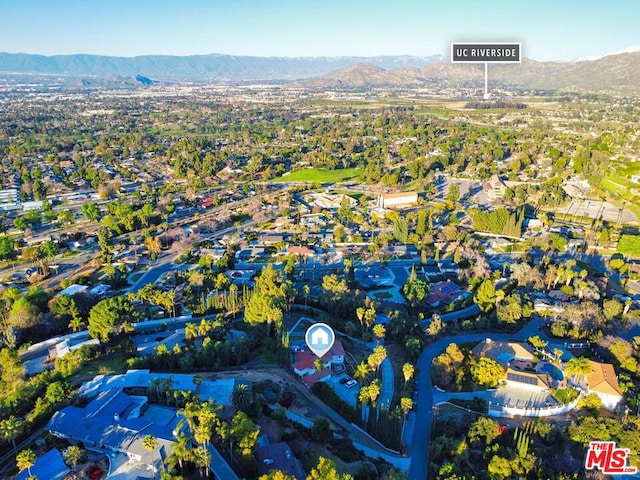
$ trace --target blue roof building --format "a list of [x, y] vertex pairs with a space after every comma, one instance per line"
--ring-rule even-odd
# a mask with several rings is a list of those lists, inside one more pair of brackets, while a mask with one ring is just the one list
[[[62, 454], [55, 448], [50, 450], [43, 455], [37, 458], [34, 464], [30, 469], [31, 475], [35, 476], [39, 479], [54, 480], [62, 480], [71, 471], [65, 463]], [[16, 476], [16, 480], [25, 480], [30, 476], [29, 472], [26, 468]]]

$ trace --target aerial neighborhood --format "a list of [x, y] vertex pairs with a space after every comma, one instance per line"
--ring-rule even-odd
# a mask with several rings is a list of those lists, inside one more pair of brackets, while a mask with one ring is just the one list
[[478, 80], [436, 84], [357, 83], [359, 75], [375, 75], [361, 64], [330, 83], [191, 82], [137, 83], [113, 79], [108, 84], [12, 75], [0, 88], [0, 477], [24, 480], [127, 479], [471, 479], [604, 478], [587, 467], [591, 442], [612, 442], [626, 454], [624, 468], [640, 468], [640, 141], [638, 97], [621, 90], [592, 92], [520, 88], [496, 90], [501, 99], [478, 101]]

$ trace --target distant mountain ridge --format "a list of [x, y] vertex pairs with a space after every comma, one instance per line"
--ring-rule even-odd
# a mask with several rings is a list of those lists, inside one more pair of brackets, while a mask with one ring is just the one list
[[[242, 82], [253, 81], [295, 81], [311, 87], [328, 88], [366, 89], [380, 87], [408, 88], [433, 86], [480, 87], [484, 85], [484, 65], [452, 64], [443, 56], [313, 57], [261, 57], [220, 55], [113, 57], [83, 54], [50, 56], [0, 53], [0, 74], [56, 75], [79, 79], [86, 85], [122, 84], [147, 85], [164, 81]], [[603, 90], [640, 90], [640, 51], [634, 47], [626, 51], [590, 60], [562, 62], [540, 62], [524, 58], [521, 64], [489, 65], [489, 85], [530, 89]]]
[[[574, 62], [540, 62], [524, 58], [521, 64], [490, 64], [488, 68], [488, 77], [491, 85], [537, 89], [595, 90], [614, 89], [640, 90], [640, 50], [605, 56], [594, 60]], [[409, 67], [387, 70], [371, 64], [351, 65], [306, 82], [324, 88], [336, 87], [351, 88], [374, 87], [411, 87], [432, 85], [480, 87], [484, 85], [484, 64], [454, 64], [438, 61], [421, 68]]]
[[360, 63], [369, 63], [386, 70], [404, 67], [413, 67], [420, 68], [443, 58], [438, 55], [426, 57], [410, 56], [345, 57], [264, 57], [238, 56], [217, 54], [186, 56], [168, 56], [156, 55], [132, 57], [117, 57], [81, 54], [48, 56], [28, 54], [0, 53], [0, 72], [7, 73], [100, 77], [133, 77], [139, 75], [156, 80], [209, 80], [218, 81], [283, 80], [301, 80], [324, 75], [334, 70]]

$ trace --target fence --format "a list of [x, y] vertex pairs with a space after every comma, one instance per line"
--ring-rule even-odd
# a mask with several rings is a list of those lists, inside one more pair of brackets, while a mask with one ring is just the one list
[[515, 407], [499, 404], [495, 402], [489, 402], [488, 411], [488, 415], [493, 417], [510, 416], [539, 417], [544, 417], [556, 415], [565, 414], [575, 409], [578, 403], [580, 396], [568, 404], [556, 406], [542, 407]]

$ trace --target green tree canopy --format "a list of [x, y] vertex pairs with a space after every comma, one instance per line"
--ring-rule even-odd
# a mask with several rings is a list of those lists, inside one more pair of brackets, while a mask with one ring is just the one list
[[640, 236], [626, 234], [621, 236], [617, 247], [617, 251], [623, 255], [630, 257], [640, 257]]
[[92, 308], [89, 314], [89, 322], [88, 329], [91, 336], [98, 339], [102, 342], [108, 342], [110, 333], [114, 332], [115, 328], [125, 323], [134, 320], [137, 316], [136, 312], [131, 302], [124, 297], [119, 296], [102, 300]]
[[0, 260], [4, 260], [13, 259], [16, 257], [15, 247], [15, 243], [12, 237], [5, 235], [0, 235]]
[[492, 387], [496, 386], [499, 380], [504, 376], [505, 370], [497, 361], [487, 357], [482, 357], [476, 362], [472, 364], [470, 369], [473, 381], [480, 386]]

